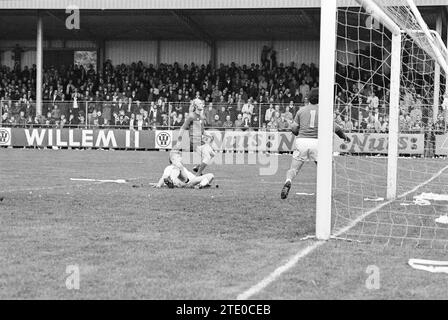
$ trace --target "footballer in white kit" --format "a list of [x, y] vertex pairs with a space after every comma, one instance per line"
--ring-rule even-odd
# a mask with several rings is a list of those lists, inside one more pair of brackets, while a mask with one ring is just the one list
[[[294, 143], [294, 149], [290, 171], [288, 170], [285, 184], [281, 192], [281, 199], [287, 199], [293, 180], [297, 175], [305, 162], [314, 161], [317, 165], [318, 157], [318, 133], [319, 93], [318, 89], [314, 89], [310, 92], [309, 99], [310, 105], [304, 107], [298, 111], [291, 129], [294, 135], [297, 136]], [[342, 139], [347, 142], [350, 142], [350, 138], [346, 136], [340, 127], [336, 123], [334, 126], [335, 133]]]
[[185, 168], [181, 170], [177, 165], [171, 164], [165, 168], [164, 172], [158, 183], [154, 186], [157, 188], [161, 188], [165, 185], [169, 188], [196, 188], [201, 189], [209, 187], [214, 179], [214, 175], [210, 173], [200, 176], [198, 176], [192, 173]]

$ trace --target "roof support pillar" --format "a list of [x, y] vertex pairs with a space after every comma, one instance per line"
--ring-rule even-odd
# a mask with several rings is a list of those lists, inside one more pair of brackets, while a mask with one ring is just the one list
[[106, 60], [106, 49], [105, 40], [103, 39], [97, 41], [97, 71], [98, 73], [102, 73], [103, 72], [104, 64]]
[[42, 99], [43, 65], [43, 21], [41, 12], [38, 9], [37, 24], [37, 28], [36, 51], [36, 115], [42, 115]]

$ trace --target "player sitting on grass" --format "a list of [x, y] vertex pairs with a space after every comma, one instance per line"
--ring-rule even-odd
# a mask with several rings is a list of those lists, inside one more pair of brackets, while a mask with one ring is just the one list
[[[310, 105], [304, 107], [298, 111], [291, 129], [292, 132], [296, 137], [294, 145], [294, 152], [292, 158], [291, 168], [287, 173], [286, 181], [281, 193], [281, 199], [287, 199], [293, 180], [297, 175], [306, 161], [314, 161], [317, 165], [318, 157], [318, 131], [319, 93], [318, 89], [314, 89], [310, 93], [309, 99]], [[346, 136], [340, 127], [336, 123], [334, 126], [334, 130], [337, 135], [346, 142], [351, 142], [350, 138]]]
[[164, 172], [158, 183], [154, 186], [157, 188], [162, 188], [164, 185], [171, 189], [176, 188], [192, 188], [201, 189], [210, 187], [211, 184], [214, 179], [214, 175], [210, 173], [200, 176], [195, 175], [189, 171], [185, 167], [181, 171], [178, 166], [171, 164], [165, 168]]
[[[190, 150], [194, 150], [200, 154], [201, 159], [201, 163], [195, 166], [193, 170], [199, 176], [201, 176], [203, 172], [215, 155], [215, 152], [211, 146], [213, 141], [213, 137], [204, 134], [205, 129], [204, 128], [206, 119], [203, 112], [204, 110], [204, 102], [197, 97], [192, 103], [192, 110], [180, 130], [176, 145], [173, 149], [176, 152], [182, 150], [182, 141], [187, 131], [189, 132], [190, 144]], [[178, 165], [174, 161], [173, 164]]]

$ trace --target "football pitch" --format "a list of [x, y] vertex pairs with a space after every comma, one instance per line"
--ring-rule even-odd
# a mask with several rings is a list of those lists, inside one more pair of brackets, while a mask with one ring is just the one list
[[[290, 156], [278, 156], [279, 169], [276, 175], [260, 176], [258, 165], [213, 165], [206, 170], [215, 174], [216, 180], [212, 188], [203, 190], [153, 189], [147, 184], [156, 182], [168, 163], [168, 152], [44, 150], [0, 149], [0, 196], [5, 198], [0, 204], [0, 299], [234, 299], [263, 281], [279, 268], [291, 261], [291, 257], [315, 244], [316, 240], [302, 238], [314, 234], [315, 214], [316, 170], [314, 164], [306, 164], [293, 186], [288, 200], [280, 201], [280, 193], [290, 161]], [[412, 269], [406, 264], [410, 258], [448, 260], [447, 250], [422, 246], [386, 244], [381, 240], [373, 243], [332, 240], [316, 247], [267, 285], [254, 292], [251, 299], [448, 299], [448, 278], [446, 274], [436, 274]], [[384, 190], [369, 182], [386, 173], [381, 170], [385, 160], [380, 158], [366, 161], [340, 158], [334, 160], [344, 166], [350, 161], [358, 161], [350, 167], [367, 176], [362, 188], [357, 188], [356, 182], [344, 184], [344, 177], [358, 178], [347, 168], [336, 181], [342, 188], [354, 188], [346, 200], [344, 192], [334, 192], [339, 217], [344, 217], [342, 204], [346, 204], [353, 220], [378, 205], [362, 201], [367, 196], [381, 196]], [[446, 160], [400, 159], [400, 169], [405, 171], [399, 190], [401, 194], [426, 181], [419, 189], [406, 195], [408, 201], [415, 194], [423, 192], [447, 192], [448, 175], [441, 175], [432, 181], [427, 180], [448, 164]], [[79, 290], [66, 289], [67, 266], [79, 266], [80, 277]], [[380, 273], [380, 288], [367, 288], [369, 266], [376, 266]], [[387, 216], [398, 210], [424, 210], [419, 208], [400, 209], [397, 201], [388, 205]], [[109, 182], [81, 181], [71, 179], [126, 180], [126, 185]], [[354, 227], [365, 226], [361, 234], [369, 234], [369, 215]], [[384, 207], [372, 213], [379, 221]], [[340, 218], [335, 225], [341, 227], [350, 222]]]

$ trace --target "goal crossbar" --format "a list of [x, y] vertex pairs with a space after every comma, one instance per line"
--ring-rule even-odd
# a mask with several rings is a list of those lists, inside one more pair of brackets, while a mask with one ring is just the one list
[[[369, 14], [380, 21], [393, 35], [402, 32], [406, 33], [413, 38], [416, 42], [421, 44], [421, 48], [429, 55], [433, 57], [441, 68], [448, 74], [448, 50], [441, 37], [436, 31], [430, 30], [413, 0], [403, 0], [409, 8], [410, 10], [409, 14], [414, 18], [415, 25], [405, 19], [401, 20], [396, 18], [391, 12], [390, 10], [384, 10], [390, 7], [395, 7], [398, 5], [393, 1], [387, 1], [387, 5], [381, 6], [377, 4], [378, 0], [356, 0], [366, 11]], [[422, 34], [422, 38], [417, 38], [414, 34]]]

